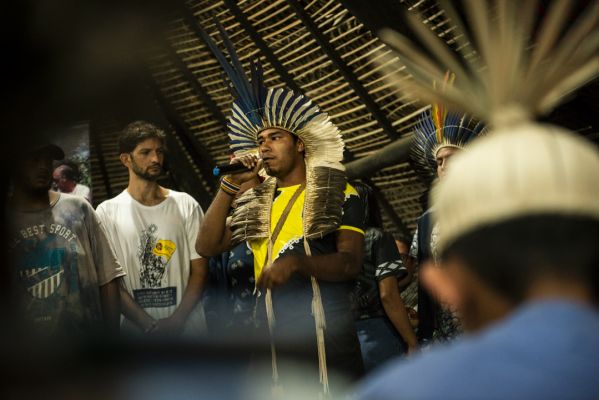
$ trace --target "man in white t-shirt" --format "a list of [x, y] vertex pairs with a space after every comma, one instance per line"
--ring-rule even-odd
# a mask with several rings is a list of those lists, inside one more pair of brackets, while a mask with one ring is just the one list
[[203, 213], [198, 203], [188, 194], [171, 190], [161, 186], [156, 182], [162, 172], [165, 149], [165, 137], [161, 130], [147, 122], [137, 121], [127, 125], [119, 139], [120, 160], [129, 169], [129, 184], [125, 190], [114, 198], [99, 204], [97, 211], [105, 226], [118, 258], [127, 273], [121, 294], [125, 319], [122, 324], [125, 331], [134, 326], [144, 333], [153, 332], [172, 335], [180, 334], [195, 335], [204, 331], [205, 321], [200, 298], [207, 272], [207, 261], [196, 253], [194, 245]]
[[53, 173], [53, 177], [54, 185], [58, 192], [65, 193], [85, 198], [91, 205], [92, 199], [91, 189], [85, 185], [77, 182], [78, 176], [77, 170], [70, 165], [66, 163], [57, 166]]

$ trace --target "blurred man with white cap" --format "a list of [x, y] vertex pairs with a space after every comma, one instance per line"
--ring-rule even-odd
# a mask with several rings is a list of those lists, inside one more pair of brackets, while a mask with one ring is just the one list
[[[525, 130], [482, 139], [467, 151], [455, 157], [452, 167], [433, 192], [434, 216], [443, 228], [438, 244], [441, 254], [441, 268], [428, 268], [429, 287], [459, 309], [465, 329], [473, 332], [451, 346], [431, 352], [409, 364], [392, 366], [366, 383], [362, 390], [362, 398], [389, 398], [400, 395], [410, 398], [480, 398], [484, 393], [486, 398], [597, 398], [599, 390], [596, 374], [599, 369], [599, 316], [598, 307], [599, 283], [599, 153], [593, 144], [555, 127], [551, 133], [529, 128]], [[417, 378], [421, 374], [427, 376], [426, 382]]]
[[[599, 399], [599, 207], [599, 152], [596, 146], [573, 132], [558, 127], [534, 122], [536, 116], [546, 114], [558, 105], [560, 99], [599, 74], [599, 42], [596, 35], [599, 22], [599, 2], [592, 2], [573, 19], [568, 1], [553, 1], [546, 13], [535, 15], [537, 2], [492, 2], [469, 2], [466, 15], [469, 31], [461, 29], [466, 23], [450, 2], [443, 2], [444, 11], [458, 27], [460, 43], [470, 43], [469, 52], [478, 54], [460, 65], [453, 52], [426, 28], [416, 33], [436, 56], [434, 60], [406, 39], [389, 32], [383, 34], [412, 75], [411, 90], [423, 100], [439, 102], [490, 123], [490, 132], [453, 157], [445, 176], [434, 186], [431, 197], [433, 219], [440, 227], [437, 245], [440, 268], [425, 268], [422, 272], [430, 289], [459, 311], [466, 334], [451, 345], [436, 348], [402, 365], [394, 363], [362, 385], [359, 397], [367, 399], [410, 398], [430, 399]], [[442, 80], [443, 71], [450, 69], [456, 73], [456, 83], [443, 93], [429, 83]]]

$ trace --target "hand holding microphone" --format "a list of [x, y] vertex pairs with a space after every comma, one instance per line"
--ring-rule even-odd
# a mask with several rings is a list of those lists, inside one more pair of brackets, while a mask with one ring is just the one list
[[213, 171], [214, 176], [222, 176], [220, 186], [220, 190], [233, 198], [237, 196], [241, 190], [243, 185], [253, 180], [257, 180], [258, 172], [262, 166], [262, 160], [254, 155], [250, 155], [238, 158], [231, 161], [230, 165], [216, 166]]
[[223, 164], [215, 166], [213, 170], [213, 175], [217, 177], [221, 177], [225, 175], [233, 174], [237, 174], [243, 172], [249, 172], [253, 169], [247, 168], [244, 164], [237, 162], [229, 164]]
[[256, 176], [262, 165], [262, 160], [254, 155], [249, 155], [242, 157], [233, 159], [230, 164], [220, 165], [215, 166], [213, 170], [214, 176], [219, 177], [227, 175], [235, 175], [235, 180], [242, 183], [251, 179]]

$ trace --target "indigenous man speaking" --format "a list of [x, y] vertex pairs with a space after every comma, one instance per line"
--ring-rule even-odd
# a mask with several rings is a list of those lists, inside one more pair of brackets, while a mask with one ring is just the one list
[[[232, 46], [228, 46], [232, 65], [214, 44], [212, 49], [230, 78], [235, 98], [228, 126], [231, 147], [236, 156], [250, 171], [223, 177], [220, 189], [207, 212], [196, 243], [197, 252], [204, 256], [214, 256], [242, 241], [246, 241], [254, 253], [254, 264], [257, 287], [257, 322], [267, 320], [269, 328], [273, 361], [273, 380], [277, 383], [280, 371], [282, 383], [292, 376], [284, 370], [278, 371], [276, 359], [276, 345], [292, 345], [317, 359], [324, 392], [328, 392], [327, 365], [356, 377], [362, 373], [363, 367], [349, 300], [352, 283], [359, 272], [363, 257], [363, 211], [356, 191], [347, 182], [342, 162], [344, 145], [338, 129], [323, 112], [308, 99], [287, 89], [266, 89], [262, 84], [262, 72], [259, 66], [251, 64], [251, 83], [247, 78]], [[265, 181], [232, 202], [241, 184], [256, 177], [263, 166], [267, 176]], [[229, 225], [225, 222], [233, 204], [234, 209]]]

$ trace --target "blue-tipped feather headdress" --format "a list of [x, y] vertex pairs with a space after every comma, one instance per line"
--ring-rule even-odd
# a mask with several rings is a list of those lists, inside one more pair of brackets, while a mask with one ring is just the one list
[[[297, 136], [304, 142], [306, 171], [306, 189], [303, 214], [304, 234], [306, 238], [321, 237], [336, 230], [341, 223], [342, 211], [346, 181], [345, 169], [342, 163], [344, 144], [338, 128], [330, 121], [330, 117], [303, 95], [285, 88], [269, 89], [264, 87], [262, 69], [259, 64], [250, 62], [250, 74], [248, 78], [234, 48], [222, 26], [215, 20], [228, 55], [229, 60], [206, 33], [202, 31], [202, 36], [221, 65], [228, 78], [227, 82], [234, 98], [227, 126], [231, 149], [236, 156], [258, 153], [257, 135], [262, 131], [269, 128], [280, 128]], [[269, 236], [270, 208], [277, 179], [271, 178], [248, 192], [236, 200], [236, 205], [231, 224], [233, 242], [264, 238]]]
[[218, 60], [228, 78], [228, 84], [234, 98], [227, 126], [231, 149], [236, 156], [257, 152], [257, 134], [268, 128], [280, 128], [300, 137], [304, 143], [306, 150], [306, 161], [308, 168], [312, 165], [322, 165], [343, 171], [343, 151], [344, 145], [339, 130], [330, 120], [329, 116], [323, 112], [305, 96], [285, 88], [271, 89], [264, 88], [262, 68], [259, 63], [250, 62], [250, 80], [246, 74], [234, 48], [222, 26], [216, 21], [219, 30], [230, 60], [224, 55], [206, 32], [202, 33], [212, 52]]
[[486, 129], [485, 125], [476, 121], [464, 114], [448, 112], [442, 107], [438, 105], [433, 105], [430, 109], [422, 113], [420, 118], [414, 129], [414, 134], [413, 143], [411, 149], [411, 157], [415, 164], [416, 170], [427, 179], [435, 179], [437, 172], [436, 155], [442, 148], [451, 147], [462, 149], [473, 139], [485, 133]]

